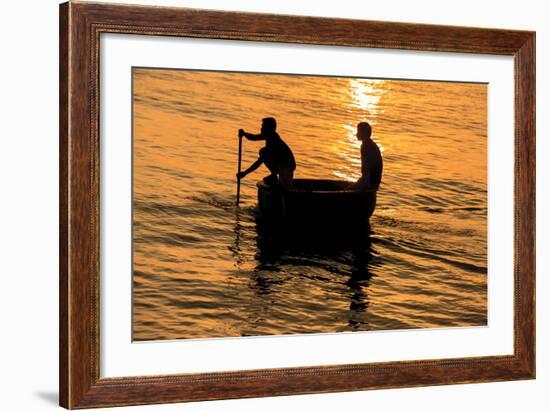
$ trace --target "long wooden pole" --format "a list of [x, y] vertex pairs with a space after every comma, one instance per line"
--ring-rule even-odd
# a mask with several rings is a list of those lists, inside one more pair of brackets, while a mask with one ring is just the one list
[[[238, 173], [242, 172], [241, 171], [242, 148], [242, 136], [239, 135], [238, 152]], [[240, 200], [240, 182], [241, 178], [237, 177], [237, 196], [236, 203], [238, 207]]]

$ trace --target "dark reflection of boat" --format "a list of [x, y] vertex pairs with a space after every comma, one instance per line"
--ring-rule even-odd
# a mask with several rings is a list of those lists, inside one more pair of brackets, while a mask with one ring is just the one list
[[321, 227], [303, 230], [292, 225], [280, 224], [276, 221], [263, 218], [260, 214], [256, 219], [256, 237], [257, 251], [255, 258], [258, 263], [252, 276], [259, 297], [270, 293], [272, 287], [278, 288], [281, 276], [274, 274], [280, 271], [290, 272], [309, 280], [310, 287], [315, 283], [320, 290], [332, 283], [336, 287], [340, 284], [345, 286], [340, 289], [346, 295], [349, 302], [347, 313], [341, 312], [343, 322], [337, 331], [364, 331], [369, 329], [368, 318], [368, 289], [373, 274], [369, 271], [373, 259], [371, 233], [369, 225], [363, 225], [354, 230], [338, 231], [339, 235], [327, 235], [326, 230]]
[[330, 180], [295, 179], [291, 190], [282, 190], [277, 186], [269, 185], [262, 181], [257, 183], [258, 191], [258, 207], [261, 214], [265, 217], [282, 218], [296, 224], [312, 223], [327, 226], [335, 226], [366, 223], [372, 214], [376, 205], [376, 191], [363, 191], [353, 189], [352, 183], [346, 181]]
[[[369, 288], [374, 274], [370, 269], [379, 266], [372, 246], [376, 241], [368, 224], [360, 224], [342, 229], [333, 227], [330, 231], [322, 224], [312, 225], [304, 229], [302, 225], [287, 224], [276, 219], [268, 218], [252, 208], [239, 208], [236, 213], [235, 236], [234, 244], [229, 248], [235, 256], [235, 265], [241, 277], [249, 278], [248, 286], [254, 293], [254, 299], [250, 299], [247, 310], [254, 320], [241, 335], [258, 335], [258, 330], [263, 330], [265, 334], [349, 331], [366, 331], [370, 329]], [[330, 309], [325, 312], [320, 308], [325, 300]], [[282, 331], [278, 328], [285, 320], [288, 327]]]

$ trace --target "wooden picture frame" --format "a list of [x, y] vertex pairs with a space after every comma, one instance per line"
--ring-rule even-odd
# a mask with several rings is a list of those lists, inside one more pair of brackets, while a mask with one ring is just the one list
[[[60, 405], [69, 409], [314, 393], [527, 379], [535, 378], [535, 32], [303, 17], [173, 8], [70, 2], [60, 5]], [[118, 33], [215, 39], [247, 40], [429, 51], [478, 53], [513, 56], [515, 67], [515, 252], [514, 351], [513, 355], [469, 358], [256, 370], [142, 377], [100, 378], [99, 299], [99, 55], [101, 33]]]

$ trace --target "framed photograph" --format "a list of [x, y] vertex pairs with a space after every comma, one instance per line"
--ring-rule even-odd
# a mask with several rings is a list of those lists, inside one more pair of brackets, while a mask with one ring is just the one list
[[77, 2], [60, 5], [60, 405], [69, 409], [528, 379], [535, 379], [535, 32]]

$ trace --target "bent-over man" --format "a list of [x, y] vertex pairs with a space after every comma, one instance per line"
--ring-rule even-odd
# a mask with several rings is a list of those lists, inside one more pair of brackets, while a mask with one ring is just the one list
[[277, 124], [275, 118], [263, 118], [260, 134], [253, 134], [246, 132], [242, 129], [239, 130], [239, 137], [244, 137], [252, 141], [258, 141], [265, 140], [265, 146], [259, 152], [259, 158], [249, 167], [236, 175], [240, 179], [259, 168], [264, 163], [271, 173], [271, 174], [263, 179], [267, 184], [278, 184], [284, 189], [289, 189], [292, 185], [293, 175], [296, 168], [295, 158], [291, 150], [276, 131]]

